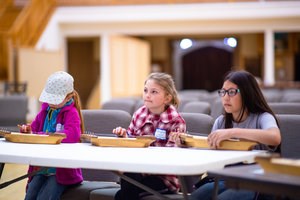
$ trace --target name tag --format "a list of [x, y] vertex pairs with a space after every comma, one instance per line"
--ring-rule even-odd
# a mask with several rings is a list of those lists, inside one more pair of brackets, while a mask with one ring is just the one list
[[63, 125], [59, 123], [56, 125], [56, 132], [60, 132], [64, 130], [64, 125]]
[[155, 135], [156, 139], [161, 140], [166, 140], [167, 139], [167, 135], [166, 130], [157, 128], [155, 132]]

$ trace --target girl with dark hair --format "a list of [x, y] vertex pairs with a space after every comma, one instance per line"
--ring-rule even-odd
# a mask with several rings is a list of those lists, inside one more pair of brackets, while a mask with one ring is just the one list
[[[222, 88], [217, 92], [222, 99], [222, 103], [224, 110], [224, 114], [218, 117], [215, 122], [211, 132], [208, 137], [208, 143], [213, 148], [218, 148], [221, 142], [221, 141], [233, 138], [246, 139], [260, 143], [254, 148], [258, 150], [263, 150], [276, 151], [281, 141], [281, 137], [278, 122], [275, 115], [268, 105], [264, 97], [254, 76], [248, 72], [244, 71], [232, 71], [227, 74], [224, 80]], [[218, 200], [241, 199], [246, 200], [255, 198], [255, 192], [244, 190], [240, 190], [226, 189], [223, 181], [219, 182]], [[201, 186], [191, 194], [191, 200], [211, 200], [214, 182], [210, 182]]]

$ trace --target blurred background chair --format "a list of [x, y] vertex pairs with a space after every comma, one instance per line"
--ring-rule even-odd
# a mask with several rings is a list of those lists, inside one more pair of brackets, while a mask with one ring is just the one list
[[131, 115], [133, 114], [136, 108], [136, 103], [137, 105], [138, 100], [134, 98], [121, 98], [119, 99], [113, 99], [103, 103], [102, 108], [102, 109], [107, 110], [122, 110], [127, 112]]
[[178, 94], [181, 100], [182, 98], [187, 99], [191, 99], [202, 100], [202, 99], [207, 97], [208, 95], [209, 97], [209, 92], [207, 90], [203, 89], [188, 89], [184, 90], [178, 91]]
[[212, 128], [214, 120], [213, 119], [210, 115], [205, 114], [201, 113], [183, 113], [182, 111], [181, 115], [184, 119], [186, 121], [187, 131], [189, 133], [198, 135], [207, 134], [207, 136], [210, 132]]
[[91, 109], [89, 110], [82, 110], [82, 113], [85, 125], [85, 129], [86, 131], [90, 131], [96, 134], [98, 133], [112, 135], [112, 131], [115, 127], [120, 126], [126, 128], [130, 125], [131, 117], [129, 113], [125, 111], [121, 110], [109, 110], [95, 109]]
[[270, 102], [269, 105], [275, 114], [296, 114], [300, 115], [300, 101], [299, 103], [295, 102]]
[[262, 92], [267, 102], [280, 102], [282, 97], [282, 93], [280, 89], [270, 88], [266, 89], [261, 89]]
[[177, 110], [180, 112], [182, 112], [183, 109], [187, 103], [192, 102], [197, 102], [199, 101], [197, 97], [182, 97], [184, 98], [180, 98], [180, 102]]
[[27, 83], [25, 82], [19, 83], [21, 82], [5, 82], [4, 85], [4, 93], [5, 95], [20, 94], [26, 94], [27, 88]]
[[26, 118], [26, 116], [28, 112], [28, 97], [24, 95], [3, 95], [5, 96], [0, 96], [0, 127], [2, 128], [6, 128], [11, 131], [17, 131], [19, 130], [17, 126], [19, 124], [23, 124], [27, 123]]
[[[76, 187], [70, 189], [66, 191], [63, 195], [61, 199], [64, 200], [74, 200], [78, 199], [83, 200], [83, 199], [90, 200], [90, 194], [93, 190], [100, 189], [117, 191], [119, 188], [118, 181], [119, 183], [119, 177], [112, 172], [104, 170], [86, 169], [82, 169], [84, 180], [82, 184]], [[120, 126], [126, 128], [129, 126], [131, 120], [131, 116], [128, 112], [120, 110], [105, 110], [99, 109], [97, 110], [82, 110], [83, 118], [84, 118], [85, 130], [97, 134], [98, 133], [102, 135], [107, 133], [107, 136], [113, 136], [112, 131], [115, 127]], [[115, 190], [111, 189], [115, 187]]]
[[134, 112], [144, 105], [144, 102], [142, 98], [140, 99], [138, 99], [135, 106], [134, 111]]
[[281, 102], [299, 102], [300, 104], [300, 90], [298, 89], [287, 89], [282, 92]]
[[218, 98], [214, 100], [211, 104], [211, 111], [210, 115], [214, 118], [212, 119], [215, 119], [223, 113], [223, 107], [222, 102], [220, 98]]
[[186, 103], [183, 107], [181, 111], [181, 112], [186, 113], [201, 113], [210, 115], [211, 110], [210, 105], [208, 102], [198, 101], [193, 101]]
[[280, 127], [282, 141], [281, 144], [281, 156], [287, 158], [294, 158], [299, 159], [300, 157], [300, 144], [299, 146], [300, 140], [300, 132], [299, 134], [300, 126], [300, 115], [299, 115], [277, 114], [279, 115], [276, 115], [278, 119]]

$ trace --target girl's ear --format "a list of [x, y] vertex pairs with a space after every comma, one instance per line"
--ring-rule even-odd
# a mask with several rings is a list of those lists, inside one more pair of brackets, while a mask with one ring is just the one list
[[165, 101], [166, 106], [168, 103], [169, 105], [172, 99], [172, 96], [169, 94], [167, 94], [165, 99], [166, 103]]

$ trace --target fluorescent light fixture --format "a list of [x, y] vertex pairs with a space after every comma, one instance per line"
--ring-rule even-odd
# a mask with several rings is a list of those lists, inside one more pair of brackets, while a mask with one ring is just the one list
[[235, 48], [237, 45], [237, 41], [234, 37], [230, 37], [228, 38], [224, 38], [224, 44], [229, 46], [233, 48]]
[[186, 49], [190, 48], [193, 44], [192, 40], [187, 38], [183, 39], [182, 39], [180, 43], [181, 50], [182, 49]]

